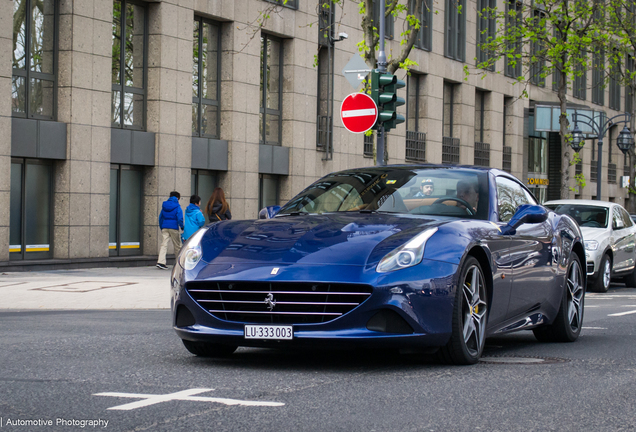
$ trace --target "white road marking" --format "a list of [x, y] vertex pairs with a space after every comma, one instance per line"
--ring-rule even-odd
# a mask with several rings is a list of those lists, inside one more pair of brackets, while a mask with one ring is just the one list
[[196, 396], [197, 394], [212, 391], [215, 389], [195, 388], [174, 393], [162, 395], [127, 393], [108, 392], [93, 394], [96, 396], [107, 396], [127, 398], [139, 398], [144, 400], [129, 403], [108, 408], [110, 410], [131, 410], [173, 400], [188, 401], [209, 402], [220, 403], [228, 405], [255, 406], [268, 406], [275, 407], [284, 405], [284, 403], [274, 402], [246, 401], [224, 398], [219, 398]]
[[625, 316], [623, 315], [635, 314], [636, 312], [636, 310], [631, 310], [633, 311], [621, 312], [622, 313], [609, 314], [608, 316], [612, 317]]
[[589, 330], [607, 330], [607, 328], [599, 327], [582, 327], [582, 329]]

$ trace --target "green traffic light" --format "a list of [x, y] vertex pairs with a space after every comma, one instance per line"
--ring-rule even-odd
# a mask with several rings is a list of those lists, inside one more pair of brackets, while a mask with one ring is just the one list
[[383, 125], [387, 131], [396, 127], [396, 125], [404, 122], [404, 117], [396, 113], [397, 107], [405, 104], [405, 99], [397, 96], [397, 90], [405, 87], [404, 81], [398, 79], [395, 75], [389, 74], [382, 74], [375, 70], [371, 72], [371, 96], [378, 108], [378, 119], [373, 128], [377, 130]]

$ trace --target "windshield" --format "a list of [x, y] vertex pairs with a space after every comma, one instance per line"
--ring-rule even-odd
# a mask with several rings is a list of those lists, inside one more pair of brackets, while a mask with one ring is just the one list
[[371, 167], [364, 169], [345, 171], [331, 174], [317, 181], [287, 203], [276, 216], [307, 213], [312, 214], [339, 212], [377, 212], [450, 216], [487, 219], [488, 201], [487, 172], [467, 169], [439, 168], [420, 169]]
[[545, 205], [559, 214], [566, 214], [574, 218], [581, 227], [600, 228], [607, 228], [608, 224], [608, 208], [604, 207], [587, 205], [559, 204]]

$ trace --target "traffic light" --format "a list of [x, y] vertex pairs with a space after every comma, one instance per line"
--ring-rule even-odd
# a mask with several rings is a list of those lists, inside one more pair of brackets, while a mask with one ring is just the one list
[[404, 81], [400, 80], [395, 76], [391, 74], [382, 74], [375, 70], [371, 72], [371, 96], [378, 107], [378, 120], [373, 128], [377, 130], [383, 124], [386, 132], [394, 128], [399, 124], [405, 121], [404, 117], [397, 113], [397, 107], [405, 104], [405, 100], [397, 95], [397, 90], [405, 87]]

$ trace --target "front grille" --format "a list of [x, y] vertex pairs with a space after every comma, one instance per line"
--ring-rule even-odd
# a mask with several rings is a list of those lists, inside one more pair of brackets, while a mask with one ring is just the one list
[[186, 283], [186, 290], [197, 303], [215, 317], [228, 321], [254, 323], [307, 324], [328, 322], [349, 312], [367, 299], [371, 295], [372, 287], [365, 285], [287, 282], [285, 283], [249, 282], [218, 282], [194, 281]]

